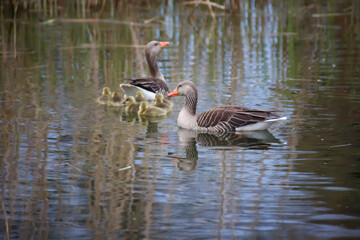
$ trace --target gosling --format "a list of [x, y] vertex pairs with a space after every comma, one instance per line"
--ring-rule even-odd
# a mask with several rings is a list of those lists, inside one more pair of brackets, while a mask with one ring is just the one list
[[124, 106], [123, 103], [122, 96], [121, 98], [120, 91], [117, 90], [112, 93], [112, 96], [109, 102], [108, 103], [109, 106], [119, 107]]
[[137, 91], [135, 97], [136, 102], [139, 103], [142, 101], [146, 100], [142, 91]]
[[98, 98], [97, 99], [97, 103], [103, 105], [107, 105], [109, 101], [111, 98], [111, 92], [109, 87], [104, 87], [102, 90], [102, 95]]
[[125, 111], [128, 113], [135, 113], [139, 111], [139, 103], [136, 103], [136, 101], [134, 97], [133, 96], [129, 96], [127, 97], [126, 97], [123, 103], [126, 106]]
[[155, 102], [154, 100], [153, 106], [166, 110], [167, 112], [171, 112], [173, 108], [174, 103], [168, 100], [164, 99], [164, 96], [160, 93], [159, 93], [155, 95]]
[[153, 117], [160, 116], [165, 116], [167, 113], [167, 111], [163, 109], [157, 107], [151, 106], [150, 107], [147, 101], [142, 101], [139, 108], [138, 113], [139, 116], [149, 116]]

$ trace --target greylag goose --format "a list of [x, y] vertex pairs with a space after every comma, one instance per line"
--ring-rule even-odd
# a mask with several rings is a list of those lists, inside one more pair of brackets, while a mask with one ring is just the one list
[[239, 106], [228, 105], [215, 107], [196, 115], [196, 110], [198, 98], [198, 92], [195, 84], [191, 81], [182, 81], [167, 97], [172, 97], [181, 95], [186, 97], [184, 105], [178, 116], [177, 123], [179, 127], [206, 132], [227, 132], [246, 131], [265, 130], [275, 122], [287, 119], [286, 117], [281, 117], [274, 113], [274, 111], [266, 110], [251, 109]]
[[111, 92], [109, 87], [104, 87], [102, 90], [102, 95], [96, 99], [97, 103], [103, 105], [107, 105], [109, 101], [111, 98]]
[[153, 117], [160, 116], [165, 116], [167, 113], [167, 111], [163, 109], [157, 107], [151, 106], [149, 106], [147, 101], [142, 101], [140, 104], [138, 114], [140, 116], [149, 116]]
[[164, 97], [161, 93], [157, 93], [155, 96], [155, 100], [153, 104], [153, 106], [164, 109], [165, 110], [168, 112], [171, 112], [174, 104], [170, 101], [166, 99], [164, 99]]
[[139, 109], [139, 103], [136, 103], [136, 101], [134, 97], [133, 96], [129, 96], [127, 97], [126, 97], [123, 103], [123, 105], [124, 103], [126, 107], [125, 109], [126, 113], [137, 113]]
[[109, 101], [108, 100], [108, 105], [111, 106], [119, 107], [124, 106], [123, 104], [123, 100], [121, 96], [120, 91], [117, 90], [113, 92], [111, 97]]
[[169, 44], [169, 42], [165, 42], [151, 41], [146, 45], [145, 52], [146, 59], [148, 64], [151, 76], [150, 78], [124, 79], [131, 81], [127, 84], [120, 84], [120, 88], [124, 90], [126, 96], [134, 96], [138, 90], [142, 91], [146, 100], [154, 100], [156, 92], [157, 93], [169, 94], [169, 88], [163, 75], [158, 67], [157, 56], [160, 51]]

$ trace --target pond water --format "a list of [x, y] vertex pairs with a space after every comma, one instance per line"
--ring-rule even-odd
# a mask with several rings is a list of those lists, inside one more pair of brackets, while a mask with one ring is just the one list
[[[193, 7], [174, 1], [124, 4], [108, 2], [103, 11], [62, 5], [54, 12], [17, 10], [16, 17], [4, 9], [1, 20], [0, 51], [0, 238], [5, 239], [310, 239], [355, 239], [360, 237], [360, 4], [356, 1], [250, 1], [242, 1], [234, 14], [214, 8], [215, 21], [206, 6]], [[175, 106], [171, 116], [159, 122], [145, 122], [125, 116], [120, 108], [100, 106], [95, 101], [104, 85], [116, 90], [125, 77], [140, 77], [148, 75], [143, 46], [152, 39], [171, 42], [159, 55], [161, 69], [172, 90], [182, 80], [193, 80], [200, 91], [198, 112], [217, 105], [234, 104], [263, 109], [278, 109], [289, 120], [273, 125], [268, 131], [242, 133], [241, 137], [231, 134], [219, 136], [198, 133], [177, 128], [176, 119], [184, 101], [182, 97], [174, 98]]]

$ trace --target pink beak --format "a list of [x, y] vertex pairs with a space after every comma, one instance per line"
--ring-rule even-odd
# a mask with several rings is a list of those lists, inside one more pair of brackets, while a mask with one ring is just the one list
[[162, 48], [163, 48], [170, 44], [170, 42], [159, 42]]

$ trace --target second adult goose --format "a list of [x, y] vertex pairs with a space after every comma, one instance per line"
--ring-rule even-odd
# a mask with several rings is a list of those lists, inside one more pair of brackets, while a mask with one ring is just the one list
[[126, 96], [134, 96], [138, 90], [142, 91], [146, 100], [154, 100], [156, 92], [157, 93], [169, 94], [169, 88], [167, 84], [163, 75], [158, 67], [157, 56], [160, 51], [169, 44], [169, 42], [165, 42], [151, 41], [146, 45], [145, 52], [146, 59], [148, 64], [151, 76], [150, 78], [125, 79], [131, 81], [127, 84], [120, 84], [120, 88], [124, 90]]
[[195, 84], [191, 81], [182, 81], [167, 97], [172, 97], [181, 95], [186, 97], [186, 99], [183, 107], [179, 114], [177, 121], [178, 125], [183, 128], [207, 132], [227, 132], [244, 131], [265, 130], [277, 121], [285, 120], [287, 117], [281, 117], [274, 113], [274, 111], [265, 110], [251, 109], [239, 106], [227, 105], [229, 106], [218, 106], [203, 112], [196, 116], [196, 110], [198, 98], [198, 92]]

